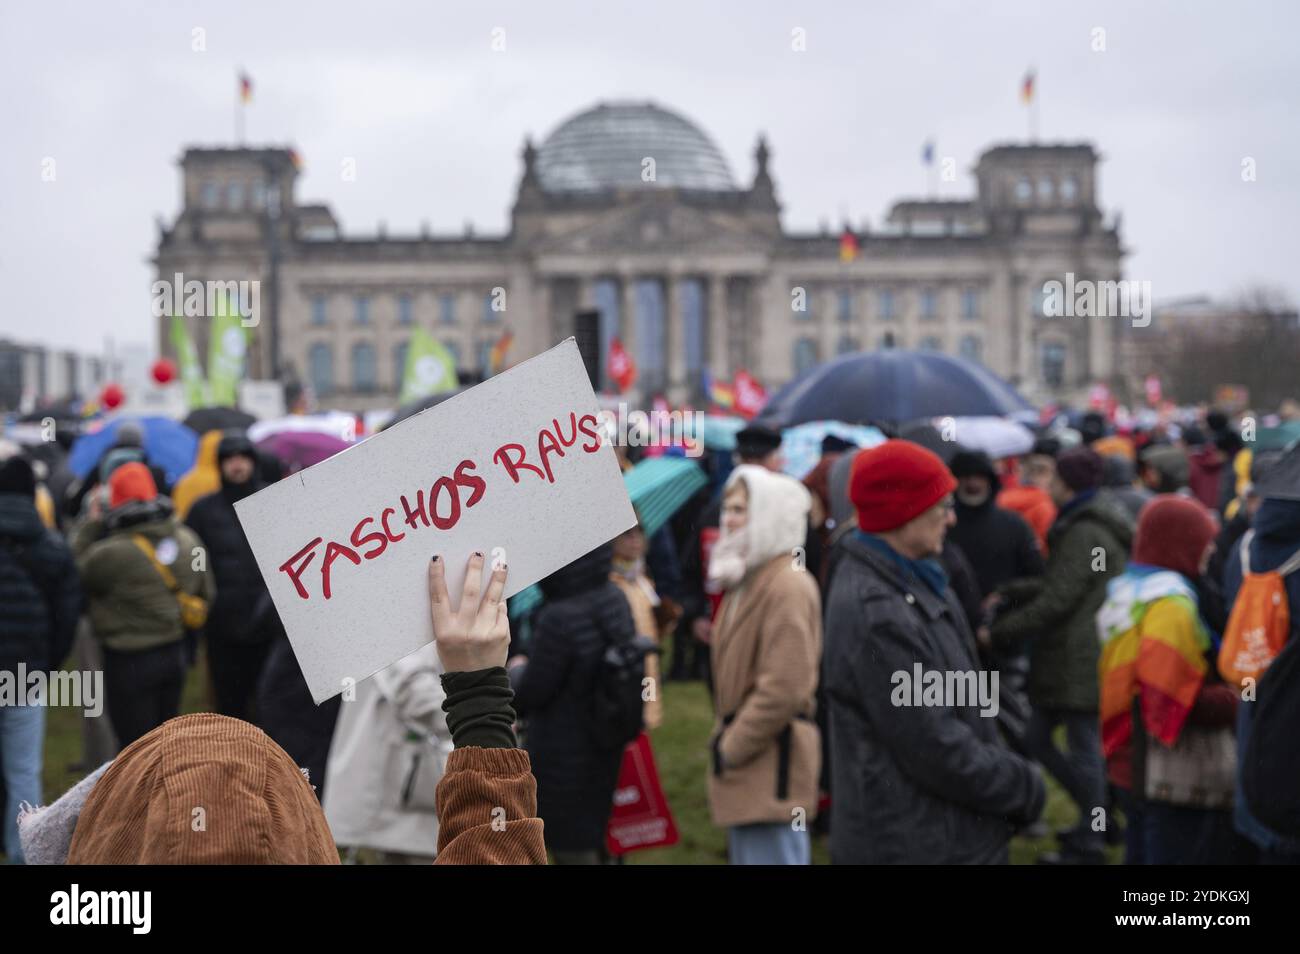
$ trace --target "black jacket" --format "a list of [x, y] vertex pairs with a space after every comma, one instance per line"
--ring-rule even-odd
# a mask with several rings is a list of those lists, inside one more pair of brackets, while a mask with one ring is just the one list
[[851, 534], [838, 544], [844, 550], [831, 585], [827, 609], [822, 673], [830, 711], [832, 782], [831, 856], [835, 863], [990, 863], [1006, 861], [1008, 842], [1015, 827], [1037, 818], [1045, 800], [1045, 784], [1032, 765], [1008, 749], [999, 737], [995, 718], [982, 716], [979, 706], [894, 705], [897, 671], [912, 675], [918, 663], [924, 672], [969, 672], [979, 670], [973, 636], [950, 589], [940, 599], [926, 585], [905, 579], [898, 567]]
[[3, 492], [0, 496], [0, 671], [15, 671], [18, 663], [24, 663], [29, 671], [54, 669], [61, 664], [71, 648], [82, 605], [82, 594], [77, 569], [70, 549], [58, 536], [43, 526], [31, 496]]
[[186, 520], [187, 525], [197, 533], [207, 551], [209, 570], [214, 574], [217, 592], [205, 629], [209, 638], [240, 643], [258, 643], [282, 635], [284, 631], [262, 575], [234, 509], [234, 503], [266, 486], [255, 476], [248, 483], [238, 486], [223, 485], [221, 490], [201, 498], [192, 506]]
[[982, 505], [972, 507], [956, 501], [956, 525], [949, 530], [948, 538], [959, 547], [969, 560], [978, 581], [981, 597], [988, 595], [1000, 585], [1014, 579], [1041, 575], [1045, 567], [1045, 562], [1032, 530], [1021, 515], [996, 506], [994, 492]]
[[603, 749], [592, 737], [593, 695], [600, 660], [607, 642], [633, 639], [635, 631], [627, 600], [609, 578], [613, 548], [607, 543], [542, 581], [545, 602], [535, 615], [527, 665], [510, 670], [516, 708], [527, 725], [526, 746], [537, 783], [538, 814], [544, 821], [547, 847], [562, 851], [588, 851], [602, 848], [622, 756], [622, 749]]

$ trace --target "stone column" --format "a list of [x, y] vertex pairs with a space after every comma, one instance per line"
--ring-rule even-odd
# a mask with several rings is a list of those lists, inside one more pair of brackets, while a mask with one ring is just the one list
[[708, 299], [706, 312], [708, 357], [707, 364], [711, 375], [716, 379], [727, 378], [730, 372], [729, 346], [729, 332], [727, 292], [727, 276], [723, 274], [713, 274], [708, 277]]
[[685, 315], [681, 304], [682, 284], [678, 274], [670, 274], [662, 279], [664, 288], [666, 319], [666, 350], [667, 394], [669, 402], [674, 405], [682, 403], [688, 394]]
[[[640, 355], [638, 346], [635, 284], [636, 276], [630, 272], [624, 271], [619, 273], [619, 337], [625, 351], [632, 356], [633, 360], [640, 366]], [[639, 380], [626, 395], [628, 402], [636, 402], [642, 389]]]

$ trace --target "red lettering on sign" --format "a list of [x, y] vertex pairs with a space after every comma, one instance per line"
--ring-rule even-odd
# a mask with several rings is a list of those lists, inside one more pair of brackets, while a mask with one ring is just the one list
[[554, 483], [555, 480], [549, 460], [549, 454], [558, 453], [560, 457], [564, 456], [563, 448], [558, 444], [555, 436], [548, 430], [544, 428], [538, 435], [538, 446], [539, 454], [549, 482]]
[[389, 541], [395, 543], [400, 541], [405, 538], [405, 533], [394, 535], [388, 523], [389, 516], [396, 513], [395, 509], [390, 507], [383, 510], [381, 517], [381, 522], [385, 535]]
[[360, 565], [361, 559], [355, 551], [348, 547], [332, 541], [327, 545], [321, 570], [323, 585], [323, 595], [326, 600], [331, 598], [330, 572], [333, 561], [342, 554], [355, 565]]
[[458, 486], [464, 488], [474, 488], [465, 505], [467, 509], [479, 502], [486, 490], [486, 483], [481, 477], [474, 475], [467, 475], [463, 472], [476, 470], [475, 464], [469, 459], [460, 462], [455, 471], [455, 481]]
[[[459, 519], [460, 511], [459, 492], [455, 481], [448, 477], [442, 477], [433, 486], [430, 491], [429, 502], [429, 508], [431, 519], [435, 527], [441, 530], [451, 529]], [[440, 516], [438, 512], [438, 501], [440, 492], [445, 489], [449, 495], [451, 504], [449, 515], [445, 518]]]
[[[494, 454], [494, 462], [502, 464], [515, 484], [521, 482], [518, 475], [519, 469], [526, 469], [541, 477], [547, 476], [542, 469], [532, 464], [524, 463], [526, 452], [522, 444], [514, 443], [509, 443], [500, 447]], [[511, 461], [509, 452], [517, 453], [517, 459]]]
[[417, 501], [416, 510], [412, 509], [405, 495], [400, 496], [400, 503], [405, 513], [405, 522], [412, 529], [418, 529], [416, 521], [417, 516], [424, 526], [429, 526], [429, 520], [425, 511], [424, 500], [424, 491], [420, 489], [417, 493]]
[[585, 435], [591, 438], [591, 443], [583, 443], [582, 448], [583, 452], [594, 453], [601, 445], [601, 436], [595, 428], [598, 422], [594, 415], [586, 414], [579, 419], [579, 430]]
[[[315, 555], [314, 548], [323, 541], [321, 537], [316, 537], [279, 567], [280, 571], [287, 573], [293, 582], [299, 596], [304, 599], [308, 599], [309, 595], [299, 579]], [[306, 558], [296, 569], [293, 564], [306, 554]]]
[[385, 534], [377, 530], [364, 535], [360, 533], [366, 525], [374, 522], [374, 517], [364, 517], [353, 529], [350, 540], [354, 548], [360, 549], [372, 540], [375, 544], [375, 548], [362, 554], [366, 560], [373, 559], [383, 553], [389, 543]]

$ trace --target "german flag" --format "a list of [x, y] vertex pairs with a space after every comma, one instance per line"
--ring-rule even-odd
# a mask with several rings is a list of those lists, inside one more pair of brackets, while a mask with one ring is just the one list
[[859, 240], [850, 228], [846, 225], [840, 238], [839, 253], [840, 261], [846, 263], [854, 261], [858, 257], [860, 250]]
[[291, 163], [296, 171], [301, 171], [304, 164], [300, 155], [296, 150], [291, 148], [289, 151], [289, 159]]
[[246, 104], [252, 102], [252, 83], [251, 79], [247, 73], [241, 71], [239, 75], [239, 92], [241, 103]]
[[1035, 72], [1031, 69], [1026, 74], [1022, 82], [1021, 93], [1021, 100], [1023, 105], [1029, 105], [1032, 101], [1034, 96], [1035, 78]]

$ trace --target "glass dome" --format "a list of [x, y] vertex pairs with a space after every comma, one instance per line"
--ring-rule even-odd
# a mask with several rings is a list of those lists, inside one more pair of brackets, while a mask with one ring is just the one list
[[[643, 188], [648, 185], [710, 191], [731, 191], [736, 189], [722, 153], [698, 127], [683, 117], [648, 102], [602, 103], [563, 122], [538, 148], [535, 170], [542, 189], [548, 192], [587, 192], [623, 188]], [[653, 158], [653, 180], [642, 173]]]

